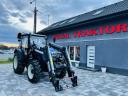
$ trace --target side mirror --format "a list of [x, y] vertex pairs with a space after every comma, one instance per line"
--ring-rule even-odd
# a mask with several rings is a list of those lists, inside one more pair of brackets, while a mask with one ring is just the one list
[[18, 39], [18, 40], [22, 38], [22, 33], [18, 33], [17, 37]]

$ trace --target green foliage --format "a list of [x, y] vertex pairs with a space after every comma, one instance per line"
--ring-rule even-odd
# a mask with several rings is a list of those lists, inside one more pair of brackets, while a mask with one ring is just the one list
[[4, 50], [8, 50], [9, 49], [8, 46], [7, 46], [0, 44], [0, 49]]
[[8, 58], [8, 61], [12, 62], [13, 60], [13, 58]]
[[7, 58], [9, 59], [5, 60], [0, 59], [0, 64], [11, 64], [13, 62], [13, 58]]

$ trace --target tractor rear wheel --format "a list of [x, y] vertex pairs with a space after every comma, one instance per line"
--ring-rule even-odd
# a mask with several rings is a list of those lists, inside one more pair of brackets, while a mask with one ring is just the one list
[[16, 74], [21, 74], [25, 71], [24, 70], [23, 57], [25, 57], [21, 54], [19, 53], [21, 52], [16, 51], [18, 52], [15, 52], [13, 60], [13, 69]]
[[36, 60], [30, 60], [27, 68], [27, 74], [28, 80], [32, 83], [36, 83], [40, 80], [40, 76], [39, 75], [41, 71], [41, 69], [38, 61]]

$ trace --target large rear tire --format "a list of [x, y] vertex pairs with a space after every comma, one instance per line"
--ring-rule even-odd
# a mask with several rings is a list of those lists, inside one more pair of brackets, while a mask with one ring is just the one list
[[28, 80], [32, 83], [36, 83], [40, 80], [40, 76], [39, 75], [41, 71], [41, 69], [38, 61], [36, 60], [30, 60], [27, 68], [27, 74]]
[[16, 74], [21, 74], [25, 71], [24, 70], [23, 57], [25, 57], [21, 54], [19, 53], [21, 52], [16, 52], [14, 53], [13, 64], [13, 69]]

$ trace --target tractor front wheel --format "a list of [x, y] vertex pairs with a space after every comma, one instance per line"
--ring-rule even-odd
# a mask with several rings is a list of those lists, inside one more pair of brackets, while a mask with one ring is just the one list
[[36, 83], [40, 80], [40, 76], [39, 75], [41, 71], [41, 69], [38, 61], [36, 60], [30, 60], [30, 61], [27, 68], [27, 74], [28, 80], [32, 83]]

